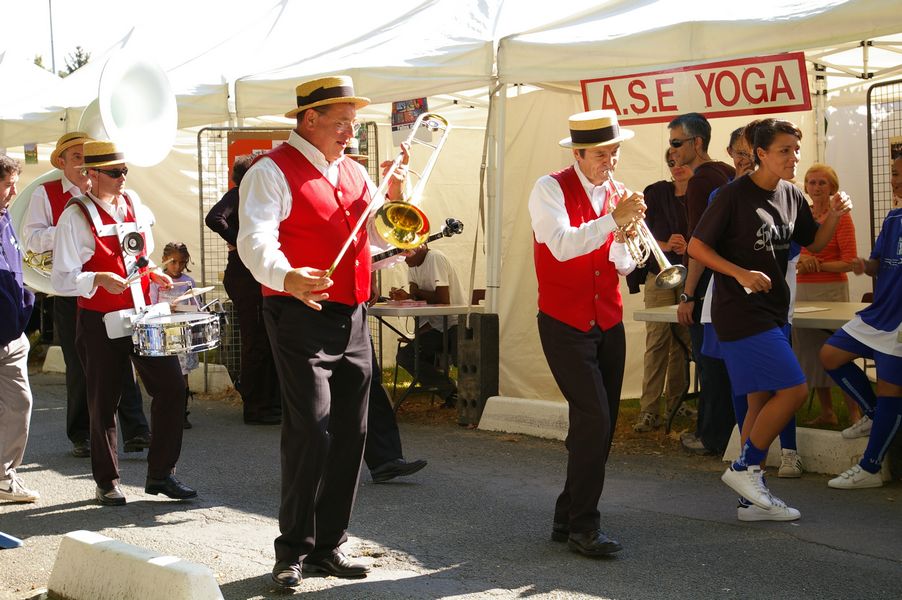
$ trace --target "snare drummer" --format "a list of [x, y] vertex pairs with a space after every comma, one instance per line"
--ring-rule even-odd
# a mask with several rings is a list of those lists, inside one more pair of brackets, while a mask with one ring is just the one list
[[[171, 312], [178, 312], [180, 306], [190, 312], [201, 312], [201, 306], [197, 295], [192, 297], [179, 300], [186, 292], [195, 288], [195, 282], [193, 278], [186, 274], [191, 258], [186, 245], [180, 242], [169, 242], [164, 248], [162, 256], [163, 273], [171, 279], [172, 285], [167, 289], [155, 282], [151, 282], [150, 289], [150, 299], [152, 304], [163, 302], [170, 302]], [[190, 429], [192, 426], [188, 418], [187, 402], [191, 395], [188, 385], [188, 373], [199, 366], [198, 356], [197, 352], [178, 353], [179, 364], [186, 384], [186, 406], [183, 429]]]
[[183, 416], [185, 405], [185, 386], [176, 356], [144, 357], [136, 354], [130, 337], [109, 338], [103, 319], [104, 315], [125, 309], [139, 308], [149, 303], [149, 287], [152, 280], [165, 289], [171, 287], [171, 279], [152, 265], [137, 268], [137, 260], [153, 252], [153, 240], [150, 228], [154, 218], [134, 192], [124, 192], [127, 171], [124, 155], [109, 141], [89, 141], [84, 144], [84, 171], [91, 182], [91, 189], [85, 195], [71, 201], [59, 218], [54, 246], [52, 284], [59, 293], [78, 297], [78, 313], [76, 327], [76, 347], [86, 374], [91, 433], [91, 458], [97, 501], [102, 505], [123, 505], [127, 501], [120, 487], [115, 414], [122, 391], [122, 379], [108, 376], [112, 372], [120, 372], [131, 359], [152, 398], [151, 410], [154, 432], [148, 455], [148, 467], [145, 492], [180, 499], [196, 497], [196, 491], [180, 483], [173, 475], [181, 449]]

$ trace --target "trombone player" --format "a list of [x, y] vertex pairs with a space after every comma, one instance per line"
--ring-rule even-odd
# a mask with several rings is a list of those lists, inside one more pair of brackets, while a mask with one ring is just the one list
[[[298, 123], [286, 142], [259, 158], [247, 172], [240, 187], [238, 249], [240, 257], [263, 288], [263, 310], [282, 390], [282, 403], [280, 535], [274, 541], [276, 560], [272, 573], [273, 582], [285, 588], [297, 587], [306, 571], [342, 577], [365, 577], [370, 567], [345, 556], [340, 547], [345, 542], [363, 456], [372, 358], [365, 306], [370, 294], [370, 240], [378, 246], [382, 240], [362, 229], [351, 239], [350, 232], [371, 203], [382, 204], [383, 198], [363, 167], [342, 153], [359, 128], [356, 112], [370, 101], [355, 94], [351, 77], [329, 76], [302, 83], [296, 87], [297, 107], [285, 115]], [[347, 242], [351, 246], [329, 277], [325, 269]], [[392, 178], [387, 195], [391, 199], [401, 198], [401, 180]], [[402, 145], [402, 164], [408, 163], [407, 149]]]
[[[45, 276], [49, 277], [57, 224], [69, 200], [87, 193], [92, 185], [84, 168], [84, 142], [91, 141], [87, 133], [75, 131], [65, 134], [58, 140], [50, 158], [51, 165], [63, 172], [60, 179], [46, 182], [36, 187], [30, 199], [23, 227], [23, 234], [27, 251], [41, 257], [47, 268]], [[67, 408], [66, 413], [66, 434], [72, 444], [72, 454], [77, 457], [90, 457], [90, 426], [85, 372], [76, 350], [75, 340], [77, 300], [75, 296], [56, 295], [53, 299], [53, 323], [63, 354], [66, 371]], [[143, 410], [141, 396], [130, 364], [122, 371], [123, 391], [118, 410], [125, 452], [140, 452], [150, 446], [150, 430]]]
[[572, 149], [574, 164], [537, 180], [528, 202], [534, 236], [534, 253], [538, 290], [538, 331], [550, 371], [569, 405], [568, 456], [566, 481], [555, 506], [551, 539], [567, 543], [572, 551], [593, 557], [614, 553], [623, 548], [602, 531], [598, 505], [604, 484], [605, 468], [618, 413], [625, 360], [625, 341], [618, 273], [624, 276], [637, 266], [618, 232], [644, 216], [643, 194], [627, 192], [609, 176], [619, 162], [621, 143], [633, 137], [633, 131], [620, 128], [614, 110], [597, 110], [572, 115], [569, 119], [570, 136], [560, 141], [560, 146]]

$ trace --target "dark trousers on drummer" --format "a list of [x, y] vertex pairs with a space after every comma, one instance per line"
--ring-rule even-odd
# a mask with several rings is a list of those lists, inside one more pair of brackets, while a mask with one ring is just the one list
[[554, 522], [568, 524], [571, 532], [580, 533], [600, 529], [600, 516], [598, 505], [604, 486], [606, 464], [618, 415], [625, 360], [625, 335], [622, 322], [603, 332], [597, 325], [585, 333], [540, 312], [538, 316], [538, 329], [544, 353], [553, 377], [568, 403], [569, 411], [569, 427], [566, 442], [568, 458], [566, 479], [563, 490], [556, 502]]
[[402, 446], [394, 409], [382, 383], [382, 373], [374, 349], [372, 349], [372, 374], [368, 405], [367, 434], [365, 446], [364, 459], [368, 468], [372, 470], [389, 462], [403, 457]]
[[122, 391], [122, 379], [117, 375], [128, 367], [129, 360], [134, 365], [152, 399], [151, 416], [154, 429], [148, 456], [147, 477], [162, 479], [173, 473], [180, 454], [182, 440], [186, 393], [185, 381], [176, 356], [146, 357], [136, 355], [131, 337], [125, 337], [112, 340], [108, 337], [102, 320], [103, 314], [95, 311], [80, 309], [77, 320], [76, 347], [85, 369], [91, 428], [91, 460], [94, 479], [98, 486], [107, 489], [120, 480], [117, 452], [117, 430], [115, 416]]
[[[76, 332], [77, 297], [54, 296], [53, 301], [53, 312], [54, 326], [58, 336], [66, 367], [67, 413], [67, 436], [71, 442], [75, 443], [87, 441], [90, 436], [90, 424], [87, 399], [87, 389], [84, 369], [77, 352], [75, 340]], [[129, 440], [137, 436], [146, 434], [150, 431], [143, 410], [143, 401], [130, 364], [126, 364], [122, 372], [122, 394], [118, 408], [119, 423], [123, 440]]]
[[260, 283], [256, 281], [241, 261], [236, 251], [230, 251], [223, 281], [225, 289], [236, 309], [240, 334], [240, 373], [237, 385], [243, 402], [243, 414], [245, 421], [254, 421], [268, 417], [278, 416], [281, 412], [281, 404], [278, 377], [262, 314], [262, 295]]
[[319, 559], [327, 557], [347, 539], [347, 529], [356, 493], [366, 434], [367, 404], [373, 359], [364, 305], [351, 306], [322, 302], [323, 311], [315, 311], [293, 297], [264, 297], [264, 316], [281, 383], [282, 399], [280, 536], [274, 542], [276, 561], [291, 564], [308, 558]]

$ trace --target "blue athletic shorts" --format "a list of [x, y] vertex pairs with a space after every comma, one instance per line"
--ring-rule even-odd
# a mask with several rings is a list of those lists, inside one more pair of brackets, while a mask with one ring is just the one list
[[786, 332], [788, 327], [776, 328], [735, 341], [720, 341], [720, 347], [728, 372], [734, 395], [740, 395], [763, 391], [776, 391], [793, 387], [805, 383], [806, 379], [793, 352]]
[[873, 359], [876, 366], [878, 379], [897, 385], [902, 385], [902, 357], [886, 354], [875, 350], [858, 340], [854, 338], [842, 329], [839, 329], [824, 343], [868, 359]]

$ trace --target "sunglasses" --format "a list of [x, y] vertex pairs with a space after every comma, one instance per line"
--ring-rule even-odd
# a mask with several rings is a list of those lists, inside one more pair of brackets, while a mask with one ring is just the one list
[[124, 167], [120, 169], [102, 169], [96, 168], [95, 170], [106, 175], [111, 178], [117, 179], [128, 174], [128, 167]]
[[669, 139], [669, 145], [673, 148], [679, 148], [685, 143], [689, 141], [694, 140], [696, 136], [686, 138], [682, 139]]

